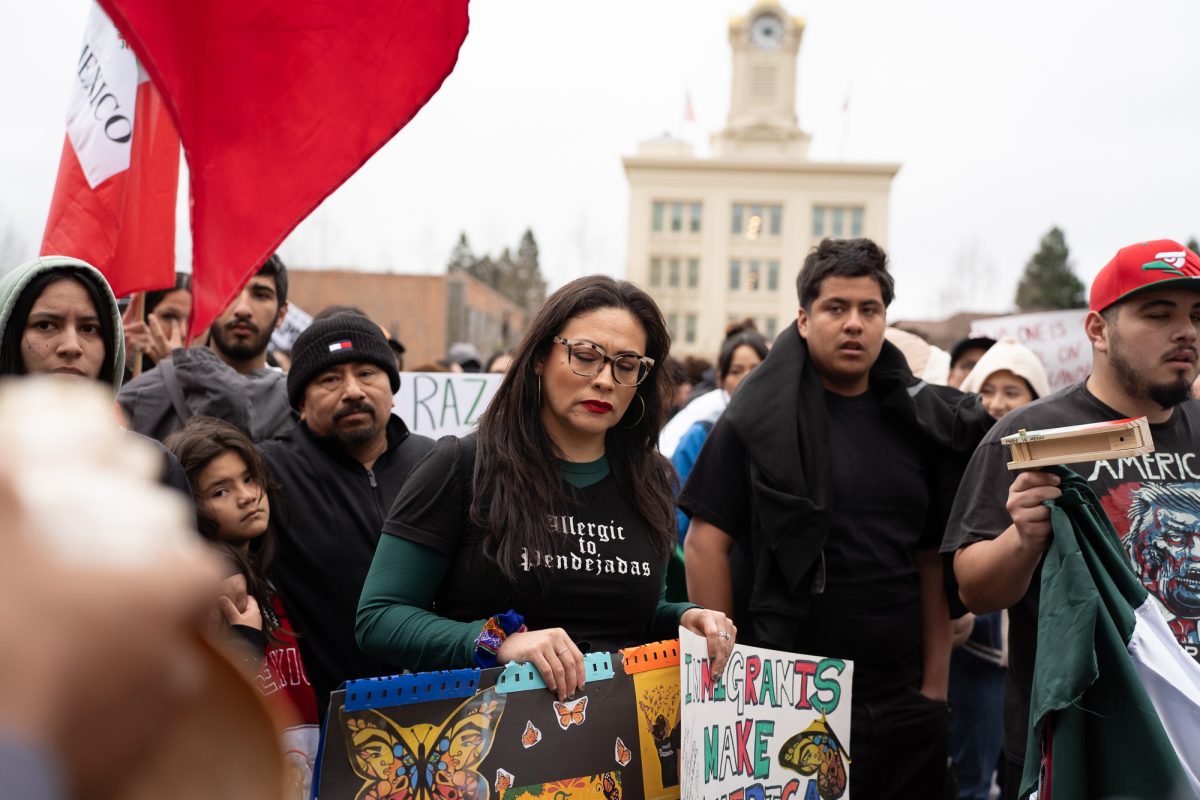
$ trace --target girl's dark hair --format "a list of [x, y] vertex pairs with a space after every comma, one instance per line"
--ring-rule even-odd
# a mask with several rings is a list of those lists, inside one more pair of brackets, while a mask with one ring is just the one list
[[244, 461], [251, 476], [266, 493], [276, 492], [278, 488], [271, 480], [268, 465], [249, 437], [234, 425], [216, 418], [200, 416], [190, 419], [185, 427], [167, 437], [164, 443], [178, 458], [192, 487], [199, 532], [234, 562], [245, 577], [249, 593], [253, 595], [263, 613], [264, 631], [269, 636], [274, 627], [274, 616], [271, 612], [269, 584], [266, 578], [277, 556], [276, 509], [272, 508], [266, 532], [251, 543], [248, 554], [220, 539], [217, 521], [202, 510], [199, 483], [200, 474], [214, 459], [227, 452], [234, 452]]
[[718, 384], [729, 373], [734, 355], [740, 346], [749, 346], [754, 350], [761, 360], [765, 360], [769, 349], [769, 345], [765, 337], [758, 332], [752, 320], [747, 320], [729, 325], [726, 330], [726, 336], [718, 356], [716, 369]]
[[665, 559], [675, 539], [671, 464], [657, 452], [658, 435], [672, 396], [671, 377], [665, 367], [671, 341], [663, 316], [651, 296], [633, 284], [598, 275], [583, 277], [566, 284], [546, 300], [513, 353], [513, 362], [479, 423], [471, 521], [486, 533], [485, 548], [507, 578], [517, 580], [516, 566], [524, 549], [550, 553], [561, 551], [562, 543], [550, 527], [549, 519], [562, 511], [569, 499], [556, 460], [560, 455], [542, 423], [540, 381], [536, 369], [556, 346], [551, 338], [561, 333], [571, 319], [587, 312], [608, 308], [626, 309], [646, 332], [646, 354], [656, 362], [622, 419], [606, 433], [605, 448], [609, 466], [623, 494], [649, 526], [658, 554]]
[[176, 272], [174, 285], [170, 288], [145, 292], [144, 309], [144, 314], [148, 315], [152, 313], [167, 295], [175, 291], [184, 290], [191, 292], [192, 282], [192, 277], [190, 273], [182, 272]]
[[112, 316], [113, 308], [105, 287], [100, 286], [90, 273], [68, 267], [56, 267], [36, 276], [25, 286], [15, 303], [3, 332], [3, 339], [0, 343], [0, 375], [22, 375], [27, 374], [20, 348], [25, 326], [34, 304], [50, 284], [62, 279], [74, 279], [85, 288], [96, 312], [104, 345], [104, 359], [98, 379], [111, 386], [113, 382], [116, 347], [116, 332]]

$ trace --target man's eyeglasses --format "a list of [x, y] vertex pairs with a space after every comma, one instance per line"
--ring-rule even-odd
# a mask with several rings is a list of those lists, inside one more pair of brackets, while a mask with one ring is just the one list
[[627, 386], [636, 386], [643, 382], [650, 372], [655, 362], [653, 358], [632, 354], [623, 354], [612, 357], [596, 344], [583, 340], [570, 340], [556, 336], [551, 341], [565, 346], [568, 351], [568, 363], [574, 373], [582, 377], [594, 377], [602, 371], [606, 363], [611, 363], [613, 377], [616, 383]]

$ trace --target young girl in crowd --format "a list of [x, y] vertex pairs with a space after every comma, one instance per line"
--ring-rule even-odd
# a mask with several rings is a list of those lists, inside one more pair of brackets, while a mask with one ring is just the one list
[[723, 613], [663, 600], [665, 565], [674, 541], [671, 466], [657, 451], [657, 436], [671, 396], [671, 380], [659, 367], [668, 357], [669, 333], [653, 298], [630, 283], [596, 275], [572, 281], [549, 298], [532, 321], [475, 435], [443, 438], [411, 474], [391, 509], [363, 591], [356, 630], [361, 647], [412, 671], [531, 662], [562, 700], [584, 686], [584, 652], [610, 650], [676, 636], [679, 625], [707, 638], [716, 672], [724, 667], [736, 630]]
[[315, 696], [303, 666], [295, 634], [289, 626], [285, 607], [266, 577], [276, 554], [277, 538], [273, 527], [268, 489], [272, 488], [266, 463], [247, 435], [227, 422], [208, 417], [196, 417], [165, 441], [181, 462], [193, 489], [199, 531], [227, 555], [236, 573], [225, 584], [225, 595], [220, 598], [219, 615], [244, 638], [254, 643], [262, 659], [254, 683], [271, 704], [298, 723], [283, 730], [282, 736], [294, 790], [293, 797], [306, 797], [318, 745], [319, 731]]
[[[767, 356], [769, 343], [755, 328], [751, 319], [729, 325], [717, 360], [716, 373], [718, 389], [724, 393], [726, 403], [743, 381]], [[693, 423], [680, 440], [671, 457], [671, 461], [677, 472], [680, 488], [684, 484], [716, 419], [703, 419]], [[690, 520], [681, 510], [675, 509], [679, 543], [683, 543]]]
[[[1006, 611], [968, 618], [974, 622], [967, 640], [952, 652], [949, 691], [951, 710], [950, 750], [953, 759], [960, 800], [987, 800], [992, 783], [992, 774], [1000, 758], [1003, 732], [1003, 683], [1007, 662]], [[997, 421], [1011, 411], [1048, 394], [1050, 389], [1044, 366], [1035, 354], [1012, 338], [1005, 338], [989, 348], [959, 386], [963, 392], [979, 394], [986, 410]], [[972, 625], [971, 621], [964, 619], [961, 624]]]

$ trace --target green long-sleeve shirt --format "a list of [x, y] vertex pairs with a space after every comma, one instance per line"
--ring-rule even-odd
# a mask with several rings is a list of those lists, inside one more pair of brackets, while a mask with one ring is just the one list
[[[443, 618], [431, 609], [450, 567], [451, 559], [429, 547], [393, 535], [383, 535], [381, 539], [362, 591], [357, 617], [356, 632], [360, 647], [404, 669], [415, 671], [474, 667], [475, 642], [486, 619], [463, 622]], [[665, 570], [664, 585], [649, 628], [652, 639], [674, 638], [680, 617], [695, 604], [665, 602]], [[583, 464], [559, 461], [562, 477], [578, 489], [602, 481], [609, 473], [606, 456], [596, 461]], [[495, 613], [503, 613], [506, 608], [496, 608]]]

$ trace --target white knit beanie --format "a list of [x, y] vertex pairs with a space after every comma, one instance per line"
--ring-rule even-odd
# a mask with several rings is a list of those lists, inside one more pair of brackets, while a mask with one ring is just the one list
[[1027, 381], [1038, 398], [1047, 396], [1051, 392], [1045, 367], [1033, 351], [1021, 344], [1014, 338], [1008, 337], [999, 341], [986, 351], [959, 387], [962, 392], [979, 393], [983, 385], [993, 373], [1003, 370], [1007, 370]]

